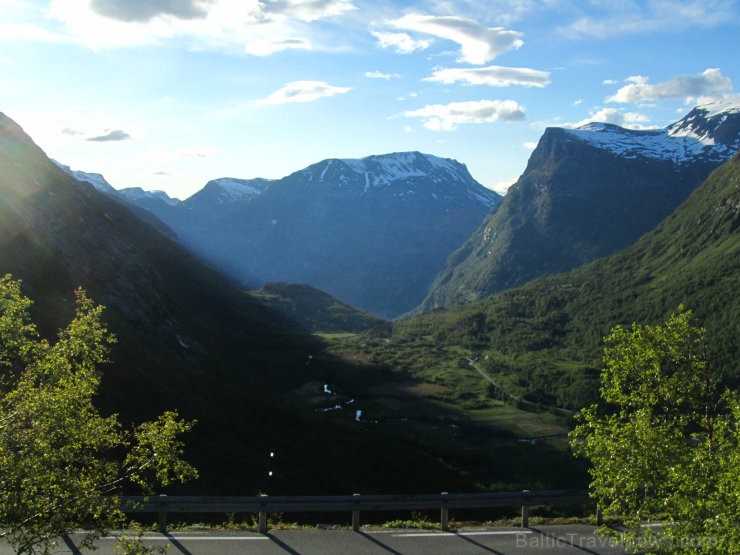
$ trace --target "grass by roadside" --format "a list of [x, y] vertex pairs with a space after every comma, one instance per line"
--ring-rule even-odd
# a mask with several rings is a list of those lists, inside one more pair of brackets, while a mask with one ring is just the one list
[[[257, 532], [258, 528], [257, 515], [237, 515], [229, 514], [224, 521], [211, 523], [200, 522], [188, 523], [180, 521], [168, 524], [168, 531], [200, 531], [204, 530], [243, 531]], [[374, 521], [368, 513], [362, 513], [369, 520], [362, 525], [363, 530], [403, 529], [412, 530], [441, 530], [440, 521], [427, 512], [413, 512], [409, 518], [401, 518]], [[491, 519], [460, 519], [450, 515], [449, 526], [452, 531], [473, 528], [521, 527], [522, 522], [521, 517], [510, 514]], [[277, 514], [268, 516], [268, 530], [302, 530], [325, 529], [350, 530], [352, 525], [348, 522], [308, 523], [285, 519], [284, 515]], [[560, 525], [583, 524], [596, 526], [596, 518], [594, 514], [568, 515], [539, 515], [530, 513], [529, 526], [544, 525]], [[156, 523], [144, 526], [132, 522], [131, 529], [157, 532]], [[620, 524], [616, 519], [612, 524]]]

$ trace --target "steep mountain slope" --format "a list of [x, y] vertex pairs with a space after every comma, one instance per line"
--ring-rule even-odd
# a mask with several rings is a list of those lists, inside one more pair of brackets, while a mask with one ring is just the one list
[[221, 178], [210, 181], [199, 191], [187, 199], [182, 205], [189, 210], [205, 210], [216, 209], [220, 206], [239, 201], [248, 201], [258, 196], [271, 186], [274, 181], [260, 178], [254, 179]]
[[267, 283], [259, 290], [249, 292], [254, 297], [284, 314], [294, 321], [303, 329], [313, 332], [325, 332], [336, 333], [359, 332], [365, 331], [383, 323], [381, 319], [369, 313], [361, 311], [343, 303], [323, 292], [305, 284], [277, 283]]
[[567, 273], [538, 280], [487, 299], [438, 310], [395, 323], [390, 341], [414, 338], [413, 347], [417, 352], [425, 349], [426, 342], [436, 346], [462, 345], [481, 353], [481, 365], [500, 383], [530, 400], [574, 408], [584, 405], [596, 395], [598, 370], [601, 366], [601, 340], [615, 324], [660, 323], [681, 304], [692, 310], [706, 328], [714, 366], [728, 381], [738, 383], [740, 376], [737, 360], [740, 353], [740, 222], [740, 157], [739, 153], [711, 174], [679, 209], [630, 248]]
[[[260, 490], [272, 493], [333, 493], [353, 491], [426, 491], [443, 483], [462, 488], [473, 487], [474, 478], [450, 471], [430, 446], [421, 447], [340, 416], [330, 418], [314, 410], [301, 392], [336, 375], [353, 375], [358, 384], [386, 378], [380, 371], [313, 356], [324, 348], [316, 339], [299, 332], [282, 315], [235, 288], [158, 229], [136, 217], [125, 204], [73, 178], [51, 162], [16, 123], [0, 113], [0, 272], [22, 279], [25, 294], [35, 301], [33, 312], [43, 334], [50, 337], [73, 315], [73, 290], [81, 284], [96, 302], [106, 305], [105, 320], [119, 339], [104, 370], [100, 403], [104, 410], [122, 413], [123, 420], [151, 418], [163, 410], [177, 408], [183, 416], [199, 420], [194, 432], [188, 439], [188, 455], [200, 469], [202, 478], [189, 491], [206, 493], [253, 494]], [[267, 459], [270, 452], [278, 453], [276, 462]], [[275, 472], [269, 481], [267, 469]]]
[[349, 304], [385, 317], [394, 317], [416, 306], [451, 252], [469, 236], [492, 206], [499, 202], [500, 196], [478, 184], [463, 165], [454, 161], [414, 152], [369, 157], [361, 160], [326, 160], [279, 180], [242, 180], [239, 191], [252, 187], [256, 194], [234, 194], [234, 182], [229, 182], [229, 194], [225, 194], [224, 183], [214, 183], [176, 207], [145, 205], [175, 230], [183, 244], [242, 284], [253, 286], [275, 281], [305, 283], [316, 287]]
[[[138, 187], [132, 187], [124, 189], [109, 192], [114, 195], [118, 195], [133, 204], [140, 204], [144, 205], [148, 202], [152, 203], [152, 208], [161, 203], [167, 206], [176, 206], [180, 204], [180, 200], [171, 198], [165, 191], [148, 191]], [[71, 175], [80, 181], [86, 181], [88, 180], [78, 176], [79, 172], [75, 172]]]
[[660, 131], [634, 131], [607, 124], [590, 124], [578, 129], [547, 128], [522, 175], [509, 191], [501, 205], [450, 258], [445, 269], [438, 277], [420, 309], [427, 310], [465, 300], [479, 299], [538, 277], [568, 270], [628, 246], [670, 214], [707, 177], [708, 173], [740, 149], [740, 104], [718, 103], [696, 108], [680, 121]]
[[73, 170], [68, 166], [53, 160], [53, 162], [71, 176], [80, 181], [91, 184], [94, 188], [101, 192], [114, 195], [116, 191], [104, 177], [102, 174]]

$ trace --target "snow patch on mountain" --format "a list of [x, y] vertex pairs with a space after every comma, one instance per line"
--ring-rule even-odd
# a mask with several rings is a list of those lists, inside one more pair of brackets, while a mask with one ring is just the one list
[[465, 166], [453, 160], [440, 158], [435, 156], [422, 154], [417, 152], [404, 152], [384, 155], [371, 156], [361, 159], [342, 159], [341, 161], [357, 174], [364, 174], [372, 179], [372, 186], [384, 186], [400, 180], [416, 177], [435, 177], [433, 174], [439, 171], [447, 174], [447, 180], [451, 177], [460, 181], [471, 181], [470, 177]]
[[710, 104], [697, 107], [681, 120], [663, 129], [658, 130], [638, 131], [627, 129], [611, 124], [593, 122], [576, 129], [565, 129], [571, 136], [625, 158], [647, 157], [657, 159], [671, 160], [677, 165], [695, 161], [697, 157], [703, 157], [710, 161], [719, 162], [726, 160], [740, 149], [740, 134], [736, 131], [740, 125], [740, 101], [720, 101]]
[[466, 192], [470, 198], [481, 203], [489, 208], [491, 208], [501, 200], [501, 195], [490, 189], [481, 186], [481, 189], [475, 188], [469, 188]]
[[179, 199], [170, 197], [165, 191], [157, 190], [148, 191], [138, 187], [132, 187], [119, 190], [119, 195], [130, 202], [136, 203], [146, 199], [154, 199], [159, 200], [171, 206], [176, 206], [182, 202]]
[[704, 112], [706, 118], [713, 118], [719, 115], [719, 116], [735, 114], [740, 114], [740, 98], [735, 99], [728, 99], [715, 101], [708, 104], [697, 106], [698, 111]]
[[72, 170], [69, 166], [63, 164], [55, 160], [52, 160], [54, 163], [68, 174], [79, 181], [86, 182], [90, 184], [99, 191], [108, 194], [115, 193], [115, 190], [100, 173], [92, 173]]
[[224, 202], [254, 197], [260, 195], [266, 188], [269, 180], [255, 179], [242, 179], [225, 177], [209, 181], [206, 186], [217, 186], [222, 189], [221, 196]]
[[[417, 152], [403, 152], [381, 155], [375, 155], [360, 159], [346, 159], [326, 161], [319, 180], [323, 180], [333, 162], [339, 162], [356, 176], [363, 185], [363, 195], [374, 188], [382, 188], [391, 185], [421, 179], [429, 180], [436, 185], [456, 185], [450, 191], [462, 185], [464, 192], [469, 198], [490, 208], [500, 200], [500, 195], [482, 186], [472, 178], [465, 165], [451, 159], [447, 159]], [[398, 197], [423, 193], [417, 187], [394, 193]], [[440, 195], [440, 190], [430, 191], [434, 199], [441, 201], [446, 195]], [[343, 174], [340, 179], [343, 183], [349, 179]]]

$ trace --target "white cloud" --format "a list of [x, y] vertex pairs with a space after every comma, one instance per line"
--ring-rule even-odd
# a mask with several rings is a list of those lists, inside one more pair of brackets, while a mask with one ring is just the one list
[[400, 54], [408, 54], [429, 48], [433, 41], [428, 39], [416, 40], [405, 33], [372, 32], [378, 41], [379, 45], [383, 48], [395, 48], [396, 52]]
[[474, 19], [495, 21], [499, 25], [504, 25], [508, 26], [533, 17], [542, 17], [543, 13], [558, 12], [572, 9], [571, 4], [582, 0], [427, 0], [423, 3], [428, 12], [440, 15], [453, 15], [466, 14], [466, 16]]
[[24, 1], [4, 0], [0, 5], [0, 41], [7, 42], [23, 42], [23, 41], [56, 43], [71, 42], [70, 38], [65, 34], [37, 23], [44, 18], [44, 9]]
[[290, 19], [309, 22], [336, 16], [357, 9], [350, 0], [250, 0], [239, 2], [235, 0], [89, 0], [89, 6], [96, 13], [105, 17], [126, 22], [147, 22], [159, 17], [168, 16], [180, 19], [206, 19], [210, 14], [211, 10], [238, 9], [238, 4], [246, 5], [256, 19], [272, 21]]
[[329, 97], [349, 92], [352, 88], [342, 87], [335, 87], [321, 81], [296, 81], [287, 84], [267, 97], [256, 101], [257, 105], [269, 105], [282, 104], [296, 102], [309, 102], [317, 100], [324, 97]]
[[507, 181], [499, 182], [489, 187], [488, 188], [502, 195], [506, 194], [512, 185], [516, 184], [516, 180]]
[[272, 19], [281, 19], [286, 18], [309, 22], [325, 18], [337, 16], [350, 11], [357, 9], [350, 1], [346, 0], [268, 0], [260, 2], [260, 6], [265, 17]]
[[217, 151], [214, 147], [208, 146], [204, 147], [200, 146], [196, 146], [184, 147], [179, 145], [157, 144], [149, 148], [140, 155], [139, 161], [147, 165], [162, 165], [175, 163], [183, 159], [202, 159], [211, 158], [217, 155]]
[[340, 16], [356, 8], [349, 0], [78, 0], [51, 0], [47, 13], [50, 19], [64, 24], [63, 39], [95, 49], [155, 44], [178, 38], [191, 48], [252, 54], [262, 56], [289, 49], [315, 49], [318, 42], [328, 49], [337, 47], [315, 23], [322, 19]]
[[388, 80], [402, 77], [396, 73], [391, 74], [385, 73], [378, 71], [368, 71], [364, 74], [366, 78], [375, 79], [379, 79]]
[[268, 56], [286, 50], [295, 49], [310, 50], [312, 46], [311, 42], [306, 39], [298, 37], [280, 37], [270, 36], [268, 32], [265, 37], [256, 37], [248, 40], [243, 50], [248, 54], [256, 56]]
[[441, 69], [433, 72], [432, 76], [426, 78], [423, 80], [451, 84], [461, 81], [473, 85], [487, 85], [495, 87], [506, 87], [513, 85], [528, 87], [544, 87], [550, 83], [550, 72], [526, 68], [512, 68], [496, 66], [478, 68], [461, 68]]
[[217, 152], [215, 148], [211, 147], [195, 147], [191, 148], [187, 148], [180, 151], [180, 157], [185, 158], [211, 158], [215, 156]]
[[195, 19], [204, 18], [207, 14], [208, 7], [214, 0], [91, 0], [90, 7], [98, 14], [110, 18], [128, 22], [145, 22], [160, 16], [171, 16], [183, 19]]
[[635, 75], [631, 76], [628, 76], [625, 80], [625, 82], [636, 84], [640, 85], [645, 84], [649, 81], [649, 77], [640, 75]]
[[488, 123], [499, 121], [518, 121], [525, 118], [525, 108], [512, 100], [481, 100], [477, 101], [456, 102], [444, 105], [439, 104], [426, 106], [420, 109], [404, 112], [404, 116], [422, 118], [424, 127], [431, 130], [440, 131], [450, 131], [456, 129], [459, 124]]
[[607, 98], [607, 102], [620, 103], [634, 103], [669, 98], [683, 99], [687, 103], [721, 98], [730, 93], [733, 87], [730, 78], [723, 76], [719, 68], [709, 68], [699, 75], [693, 76], [677, 76], [666, 82], [655, 84], [649, 84], [646, 77], [638, 80], [634, 77], [629, 78], [631, 83], [619, 89], [616, 94]]
[[538, 143], [536, 142], [526, 142], [522, 144], [524, 148], [530, 150], [534, 150], [537, 146]]
[[650, 118], [646, 115], [634, 112], [624, 112], [615, 108], [602, 108], [602, 109], [592, 112], [590, 116], [578, 122], [570, 124], [565, 124], [564, 127], [578, 128], [589, 123], [597, 122], [617, 125], [625, 128], [639, 130], [652, 128], [652, 126], [644, 125], [650, 121]]
[[[133, 137], [127, 132], [121, 129], [116, 129], [114, 130], [107, 130], [101, 135], [96, 136], [85, 139], [88, 141], [95, 142], [115, 142], [129, 140]], [[65, 129], [63, 133], [69, 131]]]
[[133, 46], [153, 44], [164, 38], [173, 36], [173, 25], [177, 26], [176, 19], [172, 19], [172, 24], [165, 23], [160, 18], [145, 22], [139, 21], [130, 21], [126, 22], [101, 15], [92, 8], [91, 0], [52, 0], [46, 13], [50, 19], [59, 21], [64, 24], [63, 31], [60, 35], [65, 42], [71, 42], [84, 45], [90, 48]]
[[27, 133], [42, 143], [45, 149], [49, 148], [52, 150], [62, 145], [66, 147], [88, 141], [96, 142], [119, 141], [140, 141], [146, 139], [147, 132], [134, 121], [124, 120], [121, 116], [84, 109], [73, 109], [60, 112], [40, 111], [21, 112], [13, 115], [23, 126]]
[[419, 96], [418, 93], [414, 92], [412, 92], [407, 95], [408, 96], [400, 96], [396, 98], [396, 100], [401, 101], [405, 101], [409, 99], [410, 98], [416, 98]]
[[607, 79], [603, 81], [602, 84], [607, 85], [615, 85], [619, 83], [619, 81], [611, 79]]
[[410, 14], [398, 19], [387, 21], [388, 26], [430, 35], [455, 42], [461, 46], [460, 61], [478, 65], [487, 63], [506, 51], [520, 47], [524, 43], [521, 39], [521, 33], [501, 28], [488, 28], [474, 20], [462, 17], [452, 16], [433, 16]]
[[619, 2], [600, 2], [594, 6], [602, 12], [595, 16], [588, 16], [580, 18], [561, 31], [574, 38], [587, 37], [603, 38], [628, 34], [655, 32], [678, 32], [693, 28], [712, 28], [738, 17], [735, 0], [663, 0], [629, 1], [624, 0]]

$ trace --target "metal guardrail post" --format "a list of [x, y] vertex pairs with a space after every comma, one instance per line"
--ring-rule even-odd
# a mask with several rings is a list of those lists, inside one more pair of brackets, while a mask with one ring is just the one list
[[[588, 498], [587, 492], [562, 490], [532, 492], [525, 490], [517, 492], [499, 492], [456, 494], [449, 493], [418, 495], [365, 495], [269, 497], [265, 495], [244, 497], [224, 496], [162, 496], [158, 497], [122, 496], [121, 502], [126, 513], [153, 513], [158, 515], [159, 530], [166, 533], [168, 513], [259, 513], [259, 533], [266, 533], [268, 525], [267, 518], [269, 512], [294, 512], [305, 513], [331, 511], [351, 511], [353, 530], [360, 531], [360, 511], [440, 510], [440, 521], [442, 529], [449, 527], [450, 509], [464, 509], [506, 507], [522, 507], [522, 527], [529, 527], [529, 507], [535, 505], [573, 505], [594, 502]], [[597, 509], [597, 520], [600, 513]]]
[[[163, 534], [167, 534], [167, 518], [166, 499], [162, 508], [158, 514], [158, 531]], [[158, 497], [162, 498], [166, 498], [167, 496], [166, 494], [162, 494]]]
[[523, 493], [525, 497], [524, 503], [522, 506], [522, 521], [521, 528], [529, 528], [529, 513], [528, 498], [529, 490], [523, 490], [522, 494]]
[[359, 500], [360, 494], [355, 493], [353, 496], [353, 504], [356, 508], [353, 509], [352, 514], [352, 532], [360, 532], [360, 519]]
[[448, 496], [448, 492], [442, 492], [441, 495], [442, 500], [441, 515], [441, 531], [449, 531], [449, 519]]
[[265, 508], [260, 510], [258, 514], [258, 533], [263, 534], [267, 534], [267, 510], [266, 512], [267, 498], [268, 496], [265, 494], [260, 494], [260, 498], [266, 498], [264, 499], [260, 499], [260, 506]]

